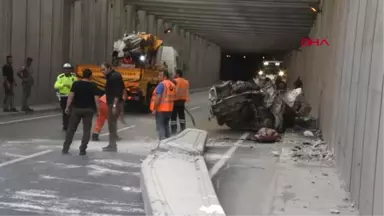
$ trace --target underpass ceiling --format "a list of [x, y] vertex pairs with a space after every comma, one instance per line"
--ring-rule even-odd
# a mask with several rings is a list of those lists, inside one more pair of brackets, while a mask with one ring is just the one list
[[256, 52], [260, 53], [283, 52], [298, 48], [302, 37], [307, 36], [309, 32], [316, 15], [309, 7], [318, 8], [319, 0], [126, 0], [126, 3], [136, 5], [138, 9], [144, 10], [151, 14], [177, 25], [187, 30], [219, 45], [222, 49], [237, 52]]

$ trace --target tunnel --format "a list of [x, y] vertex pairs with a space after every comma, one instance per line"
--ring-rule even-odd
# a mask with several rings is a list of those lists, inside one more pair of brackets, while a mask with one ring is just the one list
[[[337, 172], [343, 184], [343, 189], [350, 194], [350, 199], [361, 215], [383, 215], [383, 162], [384, 106], [383, 93], [384, 83], [383, 54], [383, 0], [180, 0], [0, 0], [0, 64], [5, 64], [6, 56], [12, 55], [15, 74], [23, 64], [28, 56], [33, 59], [34, 83], [30, 100], [32, 106], [58, 103], [53, 86], [65, 63], [99, 65], [104, 62], [112, 62], [112, 48], [115, 41], [125, 33], [144, 32], [158, 36], [163, 41], [163, 45], [172, 47], [178, 52], [183, 69], [185, 78], [189, 80], [191, 89], [198, 91], [206, 91], [214, 84], [227, 80], [247, 80], [252, 78], [265, 56], [270, 59], [282, 61], [288, 75], [287, 87], [292, 88], [294, 82], [299, 76], [302, 81], [305, 96], [312, 108], [310, 115], [317, 119], [324, 139], [335, 154]], [[19, 106], [22, 99], [22, 88], [18, 80], [19, 85], [15, 87], [15, 105]], [[4, 99], [4, 92], [2, 87], [0, 97]], [[256, 178], [253, 183], [258, 184]]]

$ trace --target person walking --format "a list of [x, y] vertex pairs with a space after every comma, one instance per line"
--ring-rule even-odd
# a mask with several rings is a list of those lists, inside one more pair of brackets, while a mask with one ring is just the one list
[[170, 125], [171, 125], [171, 130], [172, 134], [176, 134], [177, 132], [177, 118], [179, 118], [180, 129], [181, 131], [185, 130], [186, 126], [185, 109], [185, 103], [189, 101], [190, 97], [189, 90], [189, 81], [184, 78], [183, 77], [183, 72], [179, 69], [177, 69], [174, 78], [174, 82], [176, 86], [176, 94], [175, 98], [173, 111], [172, 113]]
[[33, 59], [29, 57], [28, 57], [26, 61], [26, 65], [21, 68], [17, 75], [21, 79], [22, 87], [22, 111], [29, 112], [33, 111], [34, 110], [30, 108], [28, 104], [28, 99], [30, 98], [31, 94], [32, 87], [34, 83], [33, 76], [33, 72], [31, 67]]
[[4, 104], [3, 109], [4, 112], [18, 112], [18, 111], [14, 106], [14, 87], [17, 86], [17, 85], [14, 78], [14, 72], [12, 62], [12, 55], [11, 57], [10, 55], [6, 57], [6, 63], [3, 67], [2, 70], [4, 81], [3, 85], [4, 89], [4, 93], [5, 95], [3, 103]]
[[125, 86], [121, 74], [115, 71], [109, 63], [102, 63], [102, 70], [106, 77], [106, 85], [105, 89], [106, 99], [108, 107], [108, 120], [109, 138], [109, 142], [108, 146], [104, 147], [103, 151], [117, 152], [117, 141], [118, 137], [117, 132], [117, 121], [120, 116], [122, 111], [123, 93]]
[[[99, 101], [100, 107], [100, 114], [97, 119], [96, 122], [93, 134], [92, 135], [92, 140], [95, 141], [100, 141], [99, 137], [102, 129], [106, 120], [108, 119], [108, 106], [107, 102], [106, 95], [101, 96]], [[125, 124], [124, 117], [124, 111], [123, 106], [121, 110], [120, 109], [121, 114], [119, 115], [120, 117], [120, 121], [124, 124]], [[124, 99], [126, 94], [124, 90], [123, 97]], [[117, 140], [121, 140], [121, 139], [118, 135]]]
[[83, 134], [81, 143], [80, 148], [80, 155], [85, 155], [86, 153], [87, 146], [89, 142], [91, 134], [92, 123], [92, 119], [95, 111], [99, 114], [99, 101], [98, 90], [96, 84], [91, 82], [92, 72], [90, 69], [85, 69], [83, 72], [83, 77], [80, 81], [75, 81], [72, 86], [67, 101], [65, 112], [68, 115], [70, 115], [68, 128], [63, 146], [62, 153], [68, 155], [70, 146], [73, 140], [74, 135], [81, 120], [82, 120], [83, 124]]
[[60, 96], [60, 104], [62, 111], [62, 118], [63, 130], [66, 131], [68, 127], [69, 117], [66, 113], [65, 111], [69, 94], [73, 83], [77, 80], [76, 74], [74, 73], [73, 72], [73, 68], [71, 64], [66, 62], [63, 66], [64, 73], [59, 74], [54, 85], [54, 88], [59, 92]]
[[169, 126], [170, 120], [172, 114], [176, 92], [176, 87], [173, 82], [169, 80], [169, 74], [167, 71], [159, 72], [159, 78], [158, 76], [160, 82], [157, 86], [153, 92], [151, 100], [150, 109], [153, 115], [155, 115], [156, 127], [160, 140], [162, 140], [170, 137], [170, 130]]

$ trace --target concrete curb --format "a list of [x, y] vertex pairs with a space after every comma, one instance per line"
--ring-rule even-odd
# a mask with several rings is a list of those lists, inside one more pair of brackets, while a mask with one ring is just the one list
[[220, 204], [211, 181], [206, 164], [202, 155], [204, 151], [207, 138], [207, 132], [195, 129], [187, 129], [175, 137], [162, 141], [159, 145], [143, 162], [141, 166], [141, 188], [145, 209], [146, 215], [216, 215], [225, 216], [224, 211]]
[[27, 117], [34, 114], [44, 113], [48, 112], [61, 111], [61, 109], [58, 105], [58, 107], [53, 107], [41, 109], [36, 109], [32, 112], [29, 113], [20, 111], [21, 112], [9, 113], [1, 113], [0, 115], [0, 119], [8, 117], [14, 117], [23, 116]]

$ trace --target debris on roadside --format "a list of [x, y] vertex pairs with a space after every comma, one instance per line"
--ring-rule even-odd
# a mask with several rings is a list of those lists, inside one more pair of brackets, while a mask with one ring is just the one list
[[331, 209], [330, 212], [332, 214], [340, 214], [340, 211], [335, 209]]
[[280, 155], [278, 151], [272, 151], [271, 154], [276, 157], [279, 157]]
[[309, 140], [302, 143], [291, 148], [291, 157], [297, 160], [303, 160], [332, 161], [334, 158], [333, 152], [331, 151], [326, 143], [319, 139], [317, 140]]

